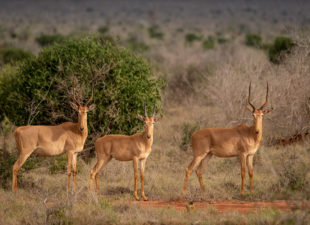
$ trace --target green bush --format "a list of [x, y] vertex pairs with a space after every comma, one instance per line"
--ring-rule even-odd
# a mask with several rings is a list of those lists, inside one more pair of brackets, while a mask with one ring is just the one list
[[105, 25], [103, 26], [101, 26], [98, 28], [98, 32], [102, 34], [106, 34], [109, 30], [109, 26]]
[[194, 132], [200, 129], [200, 127], [198, 123], [190, 124], [192, 123], [184, 123], [182, 127], [183, 134], [182, 137], [181, 141], [180, 148], [182, 151], [187, 151], [191, 145], [191, 137]]
[[274, 42], [269, 48], [268, 52], [270, 61], [276, 64], [280, 63], [282, 59], [283, 54], [285, 53], [289, 53], [292, 47], [295, 45], [292, 39], [287, 37], [277, 37]]
[[198, 41], [202, 39], [202, 36], [200, 35], [198, 35], [194, 33], [187, 33], [185, 37], [186, 42], [191, 44], [192, 43], [195, 41]]
[[210, 49], [214, 49], [215, 47], [215, 39], [211, 36], [209, 36], [207, 40], [203, 41], [203, 48], [207, 50]]
[[3, 47], [5, 48], [0, 48], [0, 65], [2, 64], [6, 64], [10, 63], [11, 64], [15, 64], [21, 61], [26, 60], [34, 56], [30, 51], [27, 51], [19, 48], [11, 47]]
[[159, 26], [155, 25], [156, 26], [150, 26], [152, 27], [148, 28], [148, 32], [150, 37], [156, 39], [160, 39], [161, 41], [164, 37], [164, 34], [159, 30]]
[[40, 36], [39, 36], [35, 39], [38, 44], [43, 47], [49, 45], [51, 45], [55, 43], [60, 43], [64, 41], [64, 40], [68, 38], [60, 34], [40, 34]]
[[259, 48], [263, 47], [262, 46], [262, 37], [258, 34], [250, 33], [246, 35], [245, 40], [246, 45], [249, 46]]
[[42, 49], [38, 56], [19, 66], [15, 74], [7, 76], [0, 75], [0, 106], [1, 110], [0, 119], [6, 115], [16, 126], [30, 124], [58, 124], [70, 120], [77, 121], [77, 115], [70, 106], [72, 99], [72, 85], [73, 73], [77, 79], [77, 96], [85, 96], [86, 100], [91, 94], [92, 73], [96, 74], [94, 89], [94, 102], [97, 106], [95, 110], [89, 113], [88, 121], [89, 133], [115, 133], [132, 134], [144, 125], [136, 117], [137, 113], [143, 113], [143, 106], [146, 101], [149, 113], [155, 103], [160, 112], [161, 90], [165, 82], [153, 76], [147, 63], [141, 58], [124, 49], [107, 42], [103, 42], [96, 38], [90, 37], [79, 39], [73, 38]]

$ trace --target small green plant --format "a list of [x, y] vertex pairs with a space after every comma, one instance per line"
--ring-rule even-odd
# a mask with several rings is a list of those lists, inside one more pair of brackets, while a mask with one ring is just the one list
[[[49, 168], [50, 173], [53, 174], [62, 173], [67, 171], [67, 156], [64, 154], [61, 155], [56, 157], [55, 158], [52, 164]], [[77, 172], [80, 173], [81, 171], [80, 165], [81, 164], [77, 163]]]
[[12, 47], [5, 47], [0, 49], [0, 65], [2, 64], [6, 64], [10, 63], [11, 64], [15, 64], [21, 61], [26, 60], [35, 56], [29, 51], [27, 51], [23, 49]]
[[219, 44], [224, 44], [228, 42], [228, 39], [227, 39], [223, 37], [219, 37], [218, 36], [217, 41]]
[[109, 29], [109, 26], [107, 25], [103, 25], [105, 26], [101, 26], [98, 28], [98, 32], [102, 34], [104, 34], [108, 33]]
[[215, 39], [211, 36], [209, 36], [208, 39], [204, 40], [202, 44], [203, 44], [203, 48], [207, 50], [212, 49], [216, 48], [215, 47]]
[[49, 45], [51, 45], [55, 43], [59, 43], [63, 42], [66, 38], [66, 37], [60, 34], [42, 34], [35, 39], [38, 44], [42, 47]]
[[276, 64], [279, 64], [281, 61], [283, 57], [280, 57], [285, 53], [289, 53], [292, 47], [295, 45], [292, 39], [287, 37], [282, 37], [280, 36], [275, 39], [273, 44], [270, 47], [268, 51], [270, 61]]
[[181, 141], [180, 148], [182, 151], [187, 151], [189, 148], [191, 144], [190, 142], [192, 134], [196, 131], [200, 129], [200, 127], [198, 123], [193, 123], [195, 124], [189, 123], [184, 123], [182, 126], [182, 137]]
[[148, 32], [150, 37], [156, 39], [163, 40], [164, 36], [164, 35], [160, 30], [158, 25], [153, 25], [155, 26], [152, 26], [148, 28]]
[[131, 50], [135, 52], [144, 52], [149, 50], [149, 46], [142, 41], [140, 41], [134, 36], [130, 36], [127, 40], [128, 45]]
[[180, 32], [184, 32], [184, 29], [182, 28], [179, 28], [175, 31], [182, 33]]
[[202, 39], [202, 35], [198, 35], [194, 33], [188, 33], [185, 35], [185, 39], [187, 43], [191, 44], [195, 41], [200, 41]]
[[250, 33], [246, 35], [245, 40], [245, 44], [248, 46], [259, 48], [263, 47], [262, 46], [262, 37], [258, 34], [252, 33]]

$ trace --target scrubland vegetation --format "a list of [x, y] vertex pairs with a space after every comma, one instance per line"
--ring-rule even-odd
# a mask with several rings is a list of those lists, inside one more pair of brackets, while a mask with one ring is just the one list
[[[289, 212], [267, 208], [244, 215], [237, 212], [219, 213], [214, 208], [196, 209], [190, 212], [177, 210], [173, 208], [144, 208], [133, 202], [133, 185], [132, 162], [113, 161], [104, 168], [100, 179], [102, 191], [97, 195], [88, 192], [89, 173], [96, 160], [93, 151], [93, 141], [100, 136], [113, 133], [132, 134], [142, 130], [143, 125], [135, 116], [142, 113], [144, 100], [150, 106], [156, 103], [159, 113], [164, 116], [155, 128], [153, 150], [146, 163], [145, 182], [145, 194], [152, 200], [221, 201], [271, 201], [280, 200], [310, 202], [310, 153], [309, 140], [289, 146], [275, 145], [277, 139], [285, 138], [309, 132], [310, 110], [310, 73], [309, 4], [304, 1], [303, 6], [289, 2], [280, 3], [276, 8], [268, 1], [253, 5], [242, 2], [224, 5], [197, 1], [189, 3], [163, 2], [142, 4], [139, 0], [127, 5], [117, 1], [113, 4], [94, 2], [87, 3], [73, 2], [63, 7], [53, 9], [50, 13], [56, 17], [46, 17], [44, 12], [52, 3], [13, 3], [5, 2], [0, 10], [0, 119], [1, 123], [0, 164], [0, 224], [309, 224], [309, 209], [298, 206]], [[24, 165], [19, 173], [20, 190], [14, 194], [10, 190], [13, 164], [17, 156], [13, 132], [16, 126], [31, 124], [56, 124], [66, 121], [77, 121], [76, 115], [70, 107], [73, 75], [77, 76], [78, 99], [90, 95], [92, 78], [96, 80], [94, 101], [97, 107], [88, 117], [89, 136], [84, 150], [78, 158], [78, 190], [74, 193], [66, 189], [66, 159], [64, 155], [51, 158], [31, 156]], [[252, 81], [252, 102], [258, 107], [264, 102], [267, 80], [269, 84], [269, 106], [275, 109], [264, 117], [262, 145], [254, 157], [254, 193], [250, 195], [247, 177], [245, 197], [240, 194], [240, 166], [238, 158], [212, 158], [206, 167], [203, 176], [207, 192], [201, 193], [195, 172], [190, 178], [187, 195], [183, 196], [181, 191], [186, 168], [192, 157], [190, 137], [194, 131], [207, 127], [232, 127], [242, 123], [252, 125], [252, 116], [246, 108], [249, 81]], [[18, 16], [13, 18], [10, 14], [14, 7]]]

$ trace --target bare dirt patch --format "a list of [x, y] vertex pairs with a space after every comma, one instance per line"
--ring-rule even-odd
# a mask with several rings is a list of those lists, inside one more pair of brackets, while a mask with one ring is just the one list
[[282, 211], [289, 211], [297, 207], [305, 207], [310, 208], [309, 204], [298, 202], [277, 201], [271, 202], [234, 202], [224, 201], [211, 203], [209, 202], [197, 202], [175, 201], [139, 201], [132, 204], [138, 204], [144, 207], [157, 207], [155, 208], [164, 207], [172, 207], [178, 210], [192, 210], [195, 208], [201, 209], [209, 207], [213, 207], [219, 212], [226, 212], [237, 211], [240, 213], [248, 213], [248, 212], [267, 208], [271, 208], [278, 209]]

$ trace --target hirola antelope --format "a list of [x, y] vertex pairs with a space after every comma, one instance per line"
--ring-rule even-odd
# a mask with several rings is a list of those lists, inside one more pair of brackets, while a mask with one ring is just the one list
[[94, 180], [96, 180], [96, 189], [99, 193], [99, 173], [101, 168], [105, 165], [113, 158], [120, 161], [133, 161], [134, 177], [134, 195], [136, 200], [140, 200], [137, 193], [138, 167], [138, 163], [140, 160], [141, 192], [142, 197], [145, 201], [149, 199], [145, 196], [144, 189], [144, 173], [146, 161], [152, 149], [154, 125], [157, 120], [155, 117], [155, 110], [156, 108], [154, 104], [154, 107], [152, 116], [147, 116], [146, 106], [144, 103], [144, 117], [138, 114], [139, 119], [144, 122], [144, 132], [135, 134], [130, 136], [124, 135], [108, 135], [97, 139], [95, 143], [95, 150], [97, 154], [97, 162], [91, 171], [90, 176], [90, 190], [93, 191], [94, 189]]
[[184, 182], [183, 191], [186, 192], [188, 179], [194, 168], [198, 166], [196, 172], [200, 185], [202, 191], [204, 192], [205, 190], [202, 177], [203, 170], [207, 163], [213, 155], [219, 157], [233, 157], [240, 156], [241, 172], [241, 194], [244, 195], [244, 182], [246, 171], [246, 164], [247, 164], [250, 181], [250, 190], [253, 191], [253, 158], [255, 153], [258, 149], [262, 136], [262, 123], [263, 115], [268, 113], [273, 109], [267, 110], [263, 110], [267, 106], [268, 98], [268, 82], [267, 85], [267, 90], [265, 103], [258, 109], [250, 102], [251, 86], [251, 82], [249, 86], [248, 107], [249, 111], [253, 114], [253, 125], [250, 126], [242, 124], [232, 128], [208, 128], [197, 131], [192, 135], [191, 140], [194, 157], [192, 161], [186, 169], [186, 174]]
[[71, 102], [71, 106], [78, 112], [78, 123], [66, 122], [55, 126], [31, 125], [18, 127], [14, 133], [18, 150], [18, 158], [13, 167], [12, 192], [18, 188], [17, 175], [18, 171], [32, 153], [43, 156], [53, 156], [65, 153], [67, 154], [67, 166], [68, 184], [67, 182], [68, 190], [70, 187], [70, 182], [71, 172], [73, 169], [73, 176], [74, 186], [77, 187], [76, 177], [77, 169], [76, 171], [77, 154], [83, 150], [84, 144], [88, 134], [87, 121], [87, 112], [94, 109], [95, 105], [88, 106], [93, 99], [93, 84], [92, 87], [92, 95], [85, 105], [80, 105], [76, 99], [74, 87], [75, 77], [73, 80], [73, 102]]

